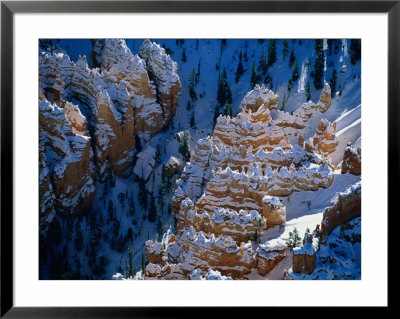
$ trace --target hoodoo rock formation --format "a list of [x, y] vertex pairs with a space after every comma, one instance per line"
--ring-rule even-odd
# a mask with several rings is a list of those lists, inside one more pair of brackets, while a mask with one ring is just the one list
[[304, 237], [302, 246], [293, 249], [293, 272], [311, 274], [316, 266], [316, 256], [320, 246], [326, 244], [329, 234], [336, 228], [341, 225], [343, 225], [361, 214], [361, 182], [357, 182], [343, 192], [338, 194], [335, 200], [331, 202], [329, 207], [324, 210], [321, 225], [321, 229], [318, 224], [316, 228], [312, 234], [307, 228], [307, 230]]
[[[276, 126], [271, 114], [277, 103], [277, 96], [271, 91], [262, 86], [257, 86], [246, 95], [240, 106], [240, 112], [234, 117], [221, 115], [217, 120], [213, 135], [198, 141], [190, 162], [186, 163], [173, 197], [172, 208], [177, 215], [176, 238], [174, 245], [179, 245], [180, 259], [178, 263], [180, 271], [186, 277], [197, 266], [203, 276], [208, 269], [219, 270], [222, 275], [240, 278], [257, 268], [260, 274], [265, 275], [281, 260], [286, 256], [286, 245], [270, 241], [259, 245], [255, 254], [253, 251], [252, 240], [256, 241], [264, 234], [262, 230], [286, 223], [286, 209], [277, 196], [287, 196], [296, 191], [311, 190], [329, 187], [333, 180], [333, 173], [321, 151], [330, 152], [329, 143], [335, 138], [334, 127], [326, 121], [322, 121], [315, 137], [317, 147], [310, 152], [298, 145], [292, 146], [286, 136], [284, 127]], [[325, 112], [330, 102], [330, 88], [326, 85], [321, 95], [321, 100], [313, 107], [320, 112]], [[149, 271], [159, 277], [163, 276], [163, 263], [159, 263], [159, 268], [153, 265]], [[304, 122], [299, 118], [294, 120], [302, 124], [298, 128], [304, 128], [310, 116]], [[147, 254], [151, 254], [153, 242], [147, 246]], [[159, 257], [149, 256], [149, 260], [159, 260]], [[311, 104], [307, 106], [312, 110]], [[224, 242], [225, 246], [218, 244]], [[306, 110], [303, 104], [302, 109]]]
[[42, 100], [39, 105], [39, 137], [40, 141], [39, 156], [39, 178], [40, 186], [39, 191], [41, 195], [40, 210], [40, 226], [42, 231], [46, 231], [56, 212], [63, 214], [73, 212], [77, 204], [88, 206], [93, 198], [95, 190], [92, 177], [93, 171], [92, 159], [93, 153], [90, 147], [90, 138], [85, 117], [80, 112], [76, 105], [69, 103], [65, 103], [64, 107], [60, 107], [46, 100]]
[[341, 173], [344, 174], [348, 172], [355, 175], [361, 175], [361, 148], [355, 149], [350, 145], [348, 145], [345, 149], [344, 153], [343, 158]]
[[181, 86], [176, 63], [172, 61], [163, 48], [146, 40], [141, 49], [141, 56], [132, 54], [124, 40], [103, 40], [96, 45], [97, 50], [96, 61], [100, 63], [100, 68], [90, 69], [85, 57], [79, 57], [78, 61], [73, 62], [66, 53], [41, 52], [39, 72], [40, 135], [42, 141], [40, 149], [40, 188], [41, 208], [44, 217], [40, 219], [50, 221], [55, 212], [73, 211], [77, 204], [89, 204], [94, 195], [94, 184], [96, 180], [103, 181], [110, 168], [118, 177], [129, 177], [133, 172], [133, 165], [135, 158], [135, 136], [147, 140], [162, 129], [168, 123], [175, 112]]

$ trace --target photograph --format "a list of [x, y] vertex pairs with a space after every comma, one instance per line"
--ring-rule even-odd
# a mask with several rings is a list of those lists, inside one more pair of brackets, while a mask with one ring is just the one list
[[128, 38], [39, 38], [38, 43], [38, 165], [38, 217], [38, 238], [32, 238], [39, 241], [38, 280], [361, 280], [361, 39], [357, 38], [226, 38], [168, 38], [150, 39]]

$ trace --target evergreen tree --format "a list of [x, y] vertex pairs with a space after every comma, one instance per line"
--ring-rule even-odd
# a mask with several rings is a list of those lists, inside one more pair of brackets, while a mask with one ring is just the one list
[[268, 67], [272, 66], [275, 64], [277, 56], [276, 53], [276, 40], [274, 39], [270, 39], [268, 42]]
[[139, 182], [139, 191], [138, 198], [139, 204], [140, 204], [142, 209], [146, 210], [147, 208], [147, 195], [146, 186], [144, 180], [140, 179]]
[[256, 229], [254, 236], [254, 242], [257, 243], [258, 243], [259, 239], [258, 240], [258, 236], [259, 238], [258, 233]]
[[145, 262], [145, 256], [143, 251], [142, 250], [141, 263], [142, 274], [144, 274], [146, 265]]
[[296, 57], [294, 51], [293, 47], [290, 53], [289, 62], [289, 67], [291, 68], [293, 64], [295, 61]]
[[350, 42], [350, 50], [349, 48], [350, 54], [350, 60], [351, 64], [355, 65], [357, 61], [361, 60], [361, 39], [351, 39]]
[[309, 81], [307, 81], [305, 89], [306, 102], [310, 101], [311, 99], [311, 85]]
[[282, 55], [283, 53], [283, 62], [288, 55], [289, 53], [289, 44], [287, 40], [285, 38], [283, 41]]
[[200, 71], [201, 63], [201, 59], [199, 59], [197, 70], [196, 76], [195, 79], [196, 84], [198, 84], [200, 79]]
[[135, 214], [135, 203], [133, 197], [133, 193], [131, 193], [131, 195], [129, 199], [129, 206], [128, 213], [129, 211], [129, 216], [134, 216]]
[[226, 103], [224, 107], [223, 115], [232, 117], [232, 104], [228, 103]]
[[257, 83], [257, 77], [255, 64], [254, 60], [252, 64], [251, 75], [251, 87], [254, 88]]
[[142, 148], [140, 138], [138, 135], [135, 135], [135, 147], [137, 151], [137, 152], [141, 152], [142, 150]]
[[134, 278], [136, 274], [136, 269], [133, 265], [133, 255], [132, 244], [130, 240], [128, 243], [128, 258], [126, 258], [126, 264], [125, 277], [128, 278]]
[[79, 222], [78, 225], [75, 240], [75, 247], [78, 252], [82, 251], [83, 249], [83, 233]]
[[237, 68], [235, 75], [235, 81], [237, 84], [241, 76], [244, 72], [244, 69], [242, 61], [242, 51], [240, 51], [239, 58], [239, 60]]
[[290, 95], [291, 90], [293, 86], [293, 84], [290, 78], [288, 81], [287, 88]]
[[219, 74], [218, 82], [217, 99], [219, 106], [223, 106], [227, 103], [232, 103], [232, 95], [229, 84], [228, 83], [226, 79], [226, 73], [224, 69], [224, 72]]
[[219, 76], [218, 81], [217, 98], [219, 105], [224, 105], [226, 101], [225, 86], [225, 79], [223, 73], [220, 73]]
[[297, 59], [296, 57], [294, 66], [293, 70], [292, 77], [293, 82], [297, 81], [299, 77], [299, 68]]
[[195, 128], [195, 117], [194, 112], [193, 110], [190, 120], [190, 126], [191, 128]]
[[190, 75], [189, 80], [189, 88], [193, 88], [196, 84], [196, 72], [194, 68], [193, 68]]
[[185, 62], [183, 63], [187, 62], [186, 50], [184, 47], [182, 54], [182, 62]]
[[114, 206], [114, 202], [110, 199], [108, 203], [108, 216], [109, 220], [111, 220], [115, 219], [116, 211], [115, 207]]
[[336, 88], [337, 76], [336, 69], [333, 69], [332, 74], [332, 78], [331, 76], [329, 84], [331, 88], [332, 95], [333, 97], [336, 93]]
[[267, 73], [269, 65], [268, 66], [267, 58], [264, 52], [260, 57], [259, 61], [258, 70], [261, 71], [261, 74], [264, 75]]
[[323, 88], [323, 78], [325, 59], [323, 48], [323, 40], [321, 39], [317, 39], [315, 40], [314, 41], [314, 45], [316, 56], [315, 62], [314, 65], [314, 85], [317, 90], [319, 90]]
[[149, 211], [148, 220], [153, 223], [156, 221], [156, 209], [154, 197], [153, 193], [150, 194], [149, 207]]
[[156, 148], [155, 159], [155, 165], [156, 167], [160, 165], [161, 163], [161, 148], [160, 144], [157, 144]]
[[294, 250], [292, 249], [301, 245], [301, 239], [298, 232], [297, 228], [294, 228], [294, 230], [289, 232], [289, 237], [284, 239], [285, 242], [290, 251]]
[[190, 155], [188, 139], [186, 132], [184, 132], [184, 133], [179, 144], [179, 151], [182, 155], [185, 162], [189, 162], [190, 160]]

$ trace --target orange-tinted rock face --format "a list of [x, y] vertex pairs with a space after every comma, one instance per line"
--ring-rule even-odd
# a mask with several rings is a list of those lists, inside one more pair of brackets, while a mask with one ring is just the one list
[[278, 97], [273, 91], [268, 89], [262, 84], [261, 86], [257, 85], [251, 91], [246, 94], [241, 103], [240, 108], [241, 111], [250, 110], [253, 112], [257, 112], [261, 105], [262, 107], [269, 109], [276, 109], [278, 102]]
[[361, 183], [359, 182], [346, 189], [346, 192], [339, 193], [337, 198], [324, 210], [321, 227], [317, 226], [313, 233], [310, 233], [308, 228], [304, 237], [302, 246], [293, 249], [293, 272], [295, 272], [311, 274], [316, 265], [316, 255], [321, 244], [325, 244], [328, 236], [335, 228], [360, 215], [361, 213]]
[[279, 240], [272, 240], [265, 244], [261, 244], [257, 249], [256, 255], [257, 263], [257, 268], [259, 273], [264, 276], [270, 272], [282, 259], [286, 257], [286, 253], [287, 247], [282, 241], [278, 239]]
[[324, 210], [322, 223], [321, 224], [321, 238], [323, 243], [327, 237], [334, 228], [361, 214], [361, 181], [349, 187], [345, 192], [339, 194], [336, 200], [332, 202], [330, 206]]
[[307, 141], [306, 146], [307, 151], [315, 151], [327, 157], [330, 153], [334, 152], [338, 144], [335, 134], [336, 130], [336, 123], [331, 123], [323, 118], [319, 123], [315, 135]]
[[[178, 252], [179, 258], [169, 263], [179, 265], [180, 273], [187, 277], [196, 269], [200, 269], [203, 275], [210, 269], [220, 271], [222, 275], [240, 278], [256, 269], [262, 275], [266, 275], [280, 261], [286, 256], [286, 245], [260, 244], [256, 253], [252, 252], [251, 241], [257, 241], [263, 234], [264, 229], [285, 223], [286, 219], [286, 208], [276, 196], [286, 196], [295, 191], [312, 190], [330, 186], [333, 180], [333, 174], [323, 157], [307, 151], [301, 146], [290, 144], [285, 134], [285, 125], [279, 126], [275, 124], [270, 111], [277, 102], [275, 94], [262, 87], [257, 87], [243, 99], [238, 115], [234, 117], [220, 116], [217, 120], [213, 135], [198, 141], [190, 162], [186, 164], [177, 185], [172, 202], [173, 211], [178, 214], [176, 240], [173, 245]], [[306, 127], [308, 121], [315, 112], [323, 113], [328, 106], [324, 101], [314, 104], [303, 108], [288, 127], [301, 130]], [[157, 278], [163, 278], [163, 264], [159, 263], [161, 271]], [[153, 273], [157, 273], [156, 268], [151, 266]], [[311, 116], [300, 117], [307, 114]], [[332, 136], [324, 136], [328, 139]], [[331, 132], [324, 127], [325, 131]]]
[[293, 272], [305, 273], [310, 274], [315, 269], [316, 263], [316, 254], [319, 249], [319, 237], [317, 237], [315, 232], [311, 234], [308, 228], [303, 241], [303, 245], [301, 247], [297, 247], [293, 249]]
[[[129, 177], [133, 172], [135, 157], [135, 136], [139, 135], [146, 141], [168, 124], [174, 114], [181, 87], [176, 64], [165, 54], [165, 50], [146, 40], [143, 46], [151, 46], [145, 61], [140, 57], [131, 53], [124, 40], [112, 39], [94, 43], [95, 54], [94, 59], [100, 64], [100, 68], [90, 69], [85, 58], [80, 57], [76, 63], [70, 60], [68, 55], [61, 53], [41, 53], [39, 74], [40, 118], [39, 124], [42, 135], [40, 161], [40, 192], [41, 210], [46, 211], [48, 216], [54, 216], [55, 211], [71, 210], [80, 203], [89, 205], [93, 197], [93, 180], [104, 180], [110, 168], [118, 177]], [[149, 75], [154, 76], [154, 82], [150, 80]], [[50, 208], [54, 204], [55, 210]], [[59, 166], [63, 168], [53, 169]]]
[[341, 173], [344, 174], [348, 172], [355, 175], [361, 175], [361, 149], [359, 148], [356, 150], [350, 146], [347, 146], [344, 152], [342, 166]]
[[46, 100], [42, 100], [39, 105], [39, 136], [40, 134], [39, 163], [40, 176], [39, 185], [40, 211], [40, 222], [42, 230], [45, 231], [55, 215], [55, 211], [62, 213], [73, 213], [77, 203], [83, 207], [89, 205], [95, 194], [94, 182], [92, 178], [93, 168], [91, 164], [92, 154], [90, 146], [90, 137], [86, 128], [87, 126], [86, 120], [75, 105], [69, 104], [64, 109]]

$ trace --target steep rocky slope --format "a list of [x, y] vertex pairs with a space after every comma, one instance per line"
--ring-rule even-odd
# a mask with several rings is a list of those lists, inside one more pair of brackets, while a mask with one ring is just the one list
[[[323, 207], [349, 184], [360, 180], [361, 157], [345, 149], [349, 141], [355, 149], [360, 148], [360, 61], [354, 58], [354, 40], [256, 40], [161, 39], [156, 41], [133, 39], [61, 40], [40, 41], [39, 67], [40, 174], [39, 189], [41, 238], [40, 247], [40, 279], [109, 279], [116, 273], [115, 279], [130, 277], [137, 279], [280, 279], [291, 255], [283, 241], [287, 232], [298, 226], [301, 233], [320, 222]], [[315, 81], [315, 72], [321, 53], [324, 60], [320, 85]]]
[[[135, 157], [135, 136], [141, 137], [144, 141], [148, 140], [168, 124], [175, 112], [181, 87], [176, 63], [172, 61], [163, 48], [146, 40], [141, 49], [141, 55], [145, 59], [131, 53], [124, 40], [106, 40], [100, 53], [101, 65], [100, 69], [90, 69], [84, 56], [75, 63], [64, 53], [41, 53], [39, 66], [40, 98], [39, 122], [41, 139], [40, 158], [40, 174], [42, 179], [40, 190], [42, 219], [50, 222], [54, 212], [63, 212], [74, 211], [78, 204], [89, 206], [95, 192], [94, 181], [98, 180], [103, 181], [111, 169], [116, 176], [125, 177], [131, 176]], [[154, 77], [154, 82], [149, 79]]]

